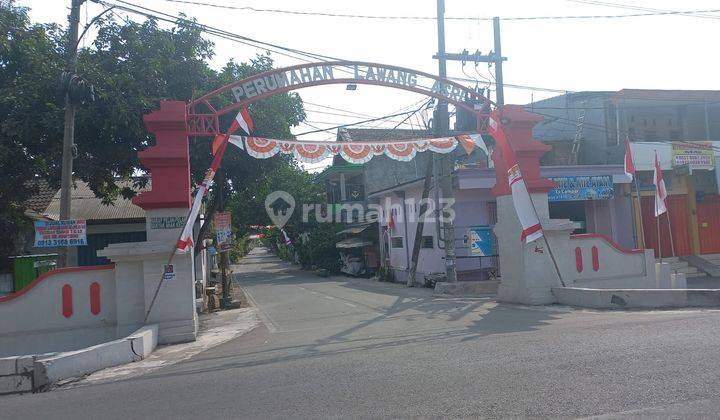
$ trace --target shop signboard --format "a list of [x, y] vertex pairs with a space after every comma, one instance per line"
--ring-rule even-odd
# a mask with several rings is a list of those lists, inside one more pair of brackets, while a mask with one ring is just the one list
[[472, 227], [467, 229], [464, 240], [468, 246], [470, 256], [491, 256], [495, 255], [493, 243], [492, 228], [489, 226], [480, 226], [478, 227]]
[[601, 175], [597, 176], [579, 176], [551, 177], [550, 179], [558, 184], [557, 186], [548, 192], [548, 200], [551, 202], [592, 200], [609, 199], [614, 197], [614, 187], [611, 175]]
[[691, 169], [702, 169], [711, 170], [715, 169], [714, 154], [712, 143], [708, 142], [672, 142], [672, 164], [673, 168], [686, 165]]
[[228, 250], [232, 247], [231, 212], [218, 212], [214, 217], [215, 224], [217, 245], [220, 252], [224, 252]]
[[51, 220], [39, 220], [34, 222], [35, 232], [35, 236], [34, 247], [66, 247], [83, 246], [87, 245], [87, 229], [86, 220], [75, 219], [57, 221]]

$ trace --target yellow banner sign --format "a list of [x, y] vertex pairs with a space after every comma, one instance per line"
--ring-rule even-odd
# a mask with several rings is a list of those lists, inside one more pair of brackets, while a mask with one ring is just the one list
[[672, 167], [687, 165], [691, 169], [715, 169], [714, 154], [711, 142], [672, 142]]

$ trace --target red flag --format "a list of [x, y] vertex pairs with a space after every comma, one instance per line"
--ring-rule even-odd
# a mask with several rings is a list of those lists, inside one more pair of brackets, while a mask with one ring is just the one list
[[633, 161], [629, 138], [626, 143], [626, 147], [624, 165], [624, 173], [633, 180], [636, 174], [636, 169]]
[[666, 203], [667, 193], [664, 181], [656, 150], [655, 155], [655, 167], [654, 171], [653, 182], [655, 186], [656, 191], [655, 198], [655, 216], [657, 217], [662, 214], [667, 212]]
[[392, 209], [390, 209], [388, 225], [388, 228], [392, 231], [394, 231], [396, 227], [393, 215]]
[[508, 141], [503, 127], [500, 122], [500, 117], [497, 109], [489, 116], [488, 132], [495, 140], [496, 144], [500, 149], [508, 168], [508, 181], [511, 189], [514, 207], [522, 227], [521, 240], [527, 243], [537, 240], [544, 235], [543, 231], [530, 196], [518, 165], [515, 154]]

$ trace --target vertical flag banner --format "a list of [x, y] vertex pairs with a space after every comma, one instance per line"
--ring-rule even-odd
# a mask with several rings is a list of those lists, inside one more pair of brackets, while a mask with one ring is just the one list
[[630, 145], [629, 138], [626, 143], [626, 147], [624, 165], [624, 173], [632, 179], [634, 179], [636, 174], [636, 170], [633, 159]]
[[540, 238], [544, 235], [539, 219], [536, 213], [528, 190], [523, 178], [514, 152], [510, 146], [496, 110], [489, 118], [488, 131], [494, 138], [497, 146], [501, 151], [508, 168], [508, 180], [512, 194], [513, 202], [517, 215], [522, 227], [521, 240], [528, 244]]
[[655, 152], [655, 165], [653, 179], [653, 183], [655, 186], [655, 218], [667, 212], [666, 202], [667, 194], [665, 183], [664, 183], [662, 171], [658, 159], [657, 152]]

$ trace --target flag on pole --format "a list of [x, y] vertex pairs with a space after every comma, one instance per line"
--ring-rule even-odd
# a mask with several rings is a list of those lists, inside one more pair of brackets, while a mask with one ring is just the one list
[[624, 173], [633, 180], [636, 174], [636, 169], [633, 160], [629, 138], [626, 143], [626, 147], [624, 165]]
[[247, 108], [242, 108], [233, 120], [227, 134], [224, 135], [222, 134], [217, 135], [213, 142], [212, 149], [214, 154], [216, 154], [225, 137], [233, 134], [239, 129], [245, 130], [246, 135], [250, 135], [250, 134], [254, 127], [254, 123], [249, 114]]
[[394, 231], [396, 228], [396, 227], [393, 215], [392, 209], [393, 208], [389, 209], [389, 214], [388, 227], [390, 231]]
[[653, 180], [655, 187], [656, 192], [655, 197], [655, 218], [667, 212], [666, 202], [667, 194], [662, 172], [656, 150], [655, 155], [655, 162]]
[[[252, 121], [247, 113], [247, 109], [243, 107], [226, 134], [217, 136], [213, 144], [213, 149], [214, 157], [210, 167], [195, 194], [189, 215], [179, 240], [176, 245], [177, 253], [186, 253], [190, 251], [194, 245], [193, 238], [193, 227], [197, 218], [202, 202], [204, 196], [212, 185], [215, 174], [219, 167], [223, 156], [226, 150], [228, 142], [231, 136], [241, 125], [237, 122], [241, 115], [247, 129], [252, 129], [253, 124]], [[216, 148], [216, 141], [218, 143]]]
[[511, 190], [515, 210], [522, 227], [521, 240], [528, 244], [540, 238], [544, 235], [539, 219], [536, 213], [528, 190], [523, 178], [514, 152], [510, 146], [503, 128], [500, 121], [497, 109], [489, 118], [488, 131], [494, 138], [497, 146], [501, 151], [508, 168], [508, 180]]

